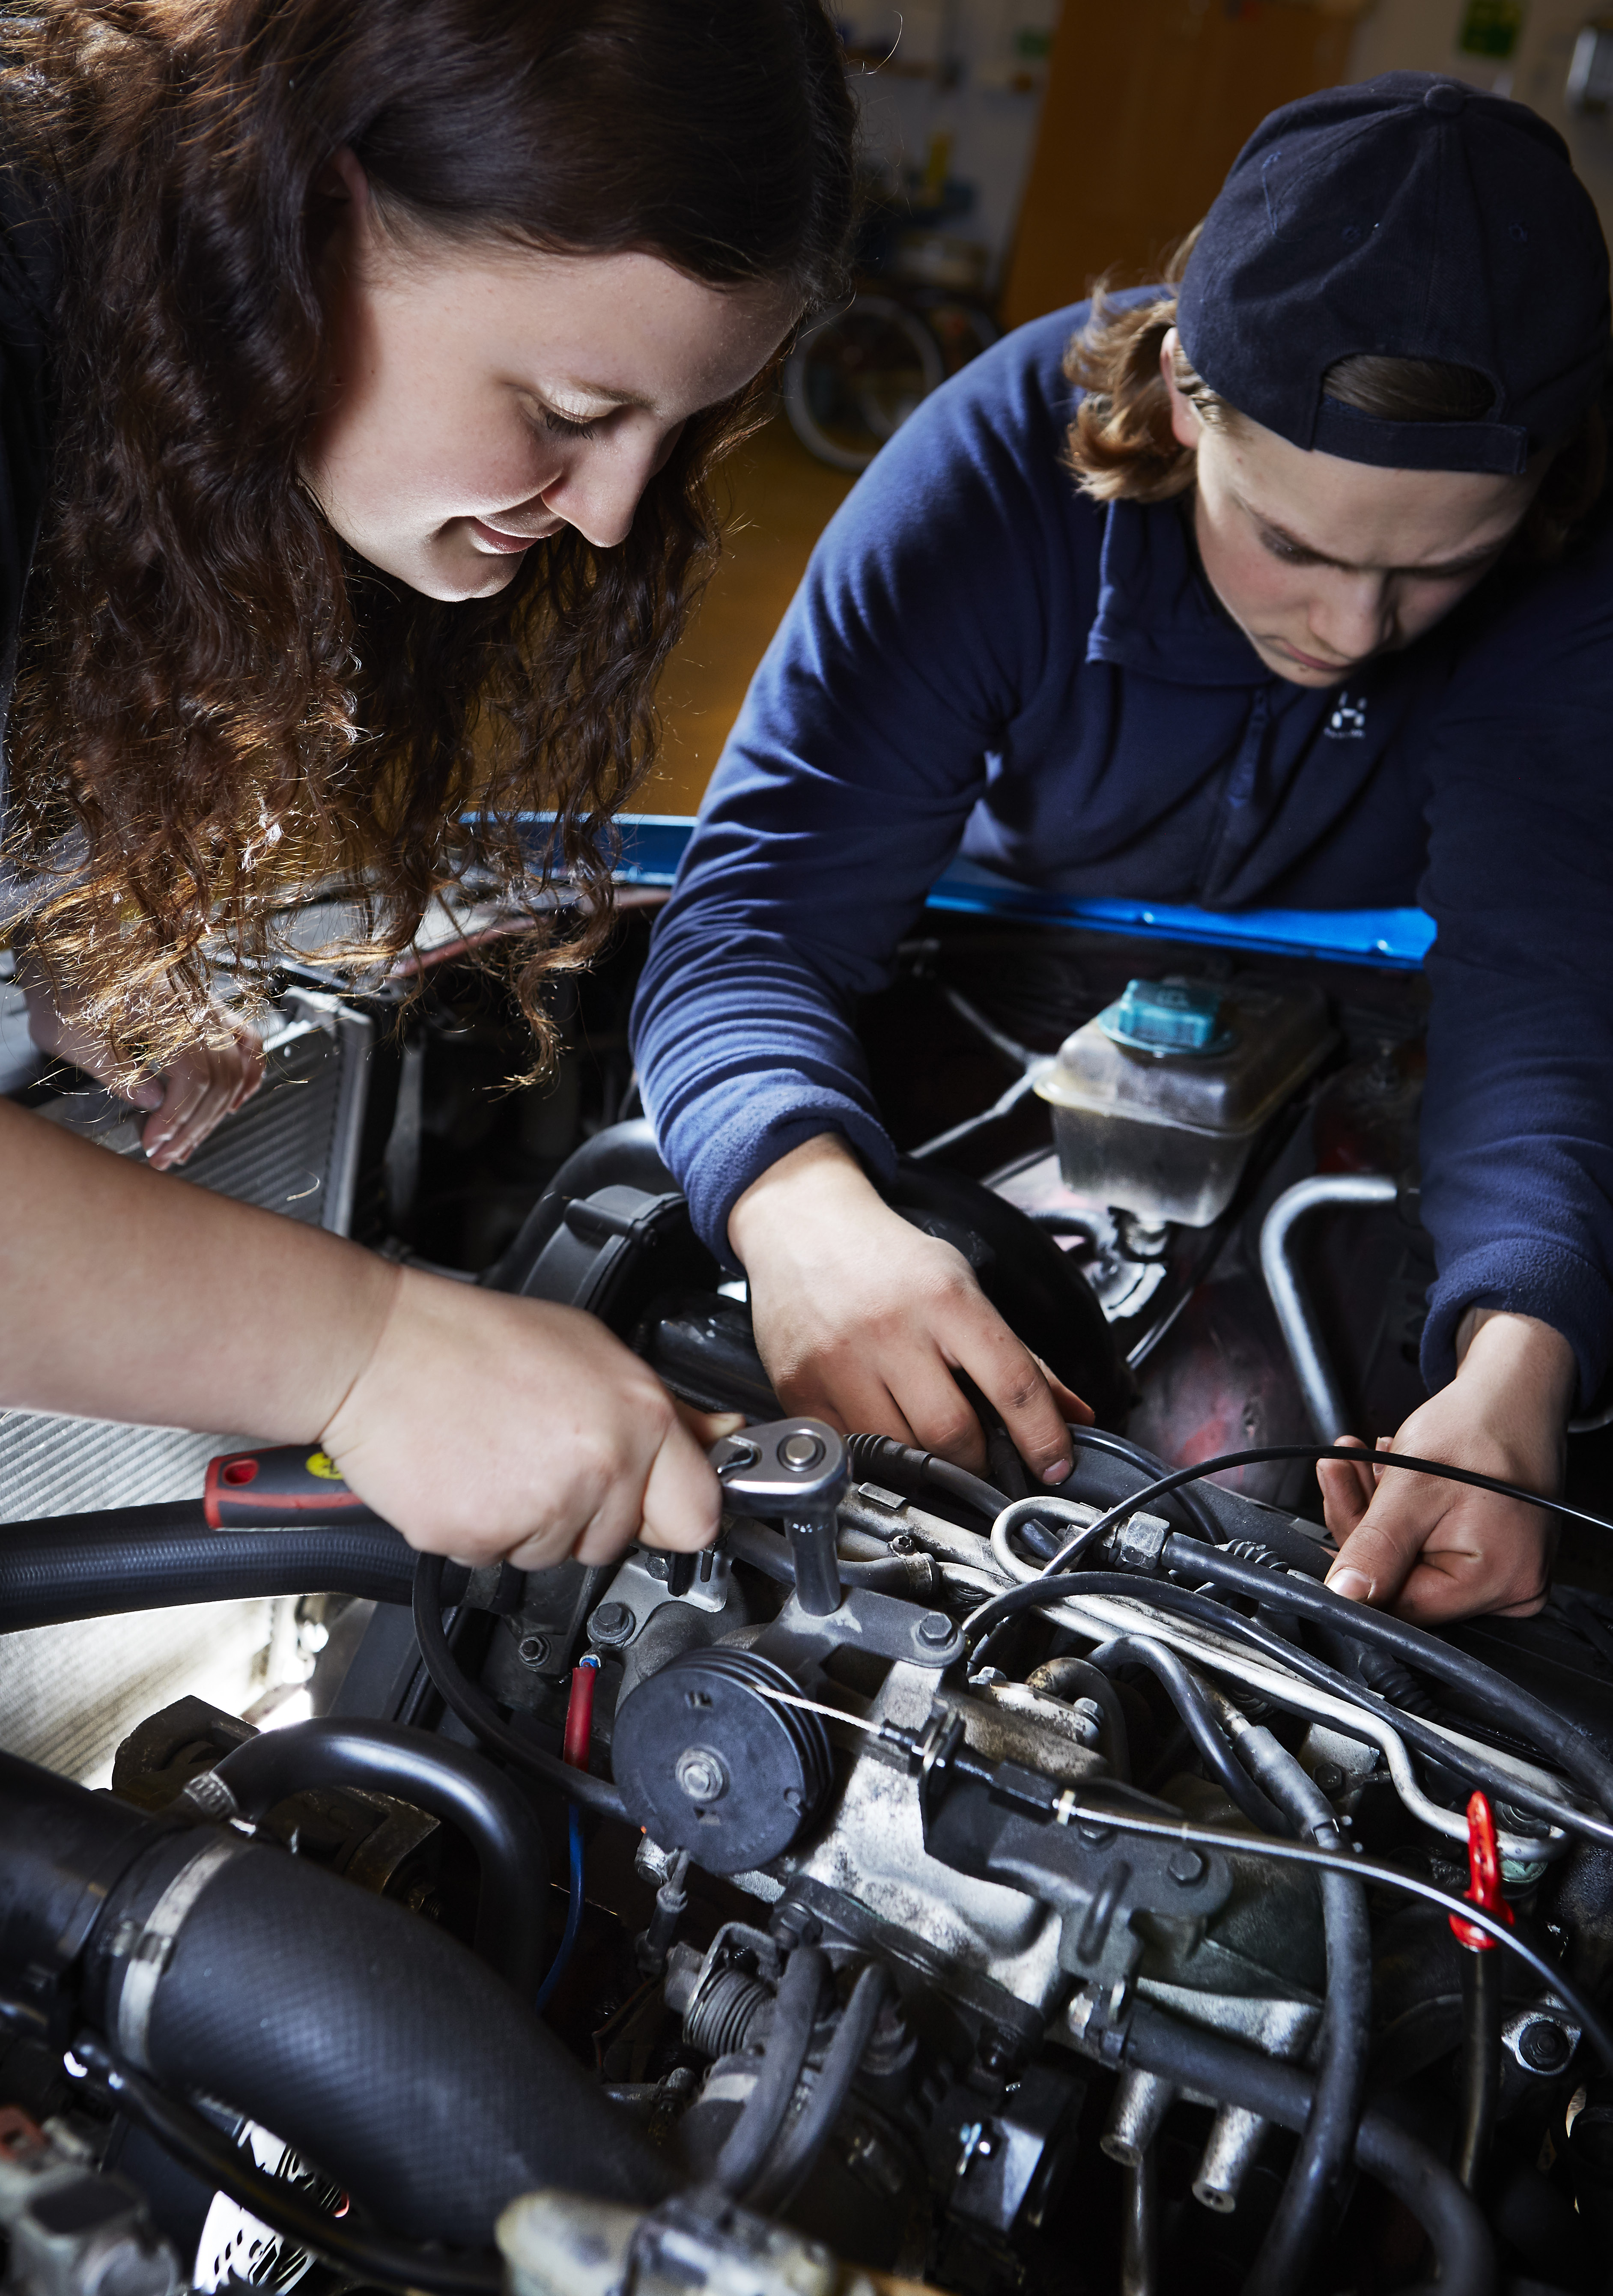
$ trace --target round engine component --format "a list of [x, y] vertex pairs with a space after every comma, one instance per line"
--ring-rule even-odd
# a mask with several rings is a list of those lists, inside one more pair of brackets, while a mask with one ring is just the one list
[[822, 1720], [766, 1696], [769, 1690], [797, 1695], [797, 1685], [781, 1668], [750, 1652], [708, 1647], [684, 1652], [636, 1687], [617, 1710], [611, 1751], [614, 1775], [632, 1819], [663, 1847], [686, 1849], [694, 1863], [715, 1874], [732, 1874], [763, 1865], [786, 1849], [821, 1806], [831, 1778], [830, 1749]]

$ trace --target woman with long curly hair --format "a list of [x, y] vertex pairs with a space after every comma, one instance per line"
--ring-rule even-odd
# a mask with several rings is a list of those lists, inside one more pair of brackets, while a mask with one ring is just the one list
[[[529, 871], [515, 816], [557, 815], [554, 857], [591, 895], [582, 944], [531, 947], [517, 986], [542, 1040], [544, 973], [598, 941], [610, 909], [602, 833], [649, 760], [654, 684], [716, 547], [710, 465], [751, 418], [755, 381], [798, 317], [832, 289], [851, 211], [851, 110], [835, 34], [819, 0], [47, 0], [4, 23], [0, 69], [0, 632], [8, 690], [6, 897], [36, 1035], [144, 1106], [148, 1161], [172, 1166], [258, 1081], [258, 1040], [209, 996], [213, 963], [260, 964], [299, 889], [355, 888], [370, 953], [404, 950], [430, 900], [475, 860], [515, 886]], [[13, 1406], [322, 1441], [361, 1494], [418, 1544], [465, 1555], [602, 1559], [633, 1536], [690, 1546], [716, 1529], [716, 1485], [656, 1381], [588, 1318], [400, 1270], [338, 1240], [153, 1177], [0, 1103], [7, 1225], [0, 1400]]]

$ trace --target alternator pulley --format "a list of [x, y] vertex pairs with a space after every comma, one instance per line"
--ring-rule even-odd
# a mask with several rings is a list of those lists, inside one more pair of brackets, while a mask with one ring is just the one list
[[615, 1716], [611, 1766], [631, 1816], [663, 1848], [685, 1849], [695, 1863], [714, 1873], [731, 1874], [765, 1864], [789, 1846], [822, 1805], [831, 1777], [830, 1748], [822, 1719], [767, 1696], [769, 1690], [798, 1696], [798, 1685], [782, 1668], [751, 1652], [710, 1648], [683, 1652], [635, 1689]]

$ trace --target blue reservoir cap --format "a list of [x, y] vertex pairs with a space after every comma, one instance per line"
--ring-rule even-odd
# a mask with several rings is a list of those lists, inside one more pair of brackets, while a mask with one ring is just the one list
[[1133, 979], [1119, 999], [1099, 1014], [1099, 1026], [1113, 1041], [1130, 1048], [1159, 1054], [1212, 1054], [1229, 1048], [1234, 1033], [1221, 1021], [1221, 993], [1209, 987]]

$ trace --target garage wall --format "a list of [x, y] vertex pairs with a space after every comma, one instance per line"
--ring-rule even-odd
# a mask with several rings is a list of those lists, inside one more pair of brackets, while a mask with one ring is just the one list
[[[1472, 0], [1378, 0], [1378, 5], [1358, 24], [1351, 47], [1347, 78], [1361, 80], [1390, 70], [1434, 70], [1527, 102], [1552, 124], [1568, 140], [1578, 172], [1597, 203], [1605, 233], [1613, 242], [1613, 126], [1608, 116], [1590, 117], [1568, 111], [1563, 94], [1576, 38], [1594, 10], [1583, 0], [1527, 0], [1518, 8]], [[1512, 54], [1501, 60], [1462, 51], [1463, 30], [1472, 38], [1483, 39], [1487, 25], [1522, 17]]]

